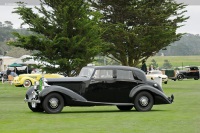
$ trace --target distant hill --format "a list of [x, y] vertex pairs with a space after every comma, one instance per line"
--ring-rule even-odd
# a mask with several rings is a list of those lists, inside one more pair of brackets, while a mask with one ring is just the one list
[[38, 0], [0, 0], [0, 5], [6, 5], [13, 4], [20, 1], [23, 2], [27, 3], [29, 5], [39, 5], [40, 1]]
[[[166, 47], [166, 50], [161, 50], [155, 55], [159, 56], [161, 55], [168, 56], [193, 56], [200, 55], [200, 35], [189, 34], [185, 34], [180, 40], [173, 43]], [[7, 21], [7, 22], [2, 23], [1, 21], [0, 24], [0, 55], [4, 55], [16, 57], [16, 58], [21, 56], [25, 54], [29, 54], [29, 55], [34, 51], [29, 51], [19, 48], [9, 47], [11, 46], [6, 45], [6, 41], [11, 39], [14, 38], [12, 34], [13, 31], [16, 31], [26, 35], [29, 34], [31, 34], [31, 32], [29, 32], [25, 29], [13, 29], [12, 26], [12, 22]]]
[[185, 34], [180, 40], [175, 42], [171, 44], [167, 47], [166, 46], [166, 50], [160, 50], [158, 54], [156, 55], [162, 55], [164, 54], [166, 56], [183, 56], [196, 55], [200, 55], [200, 36], [198, 33], [197, 35], [191, 34]]

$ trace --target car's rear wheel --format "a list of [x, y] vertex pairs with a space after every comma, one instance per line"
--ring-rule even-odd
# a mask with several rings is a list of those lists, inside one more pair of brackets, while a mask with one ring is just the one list
[[167, 81], [165, 81], [164, 84], [167, 84]]
[[29, 109], [33, 111], [34, 112], [43, 112], [44, 110], [41, 106], [41, 104], [36, 104], [36, 106], [37, 107], [33, 108], [31, 103], [29, 101], [28, 104]]
[[23, 86], [27, 88], [31, 86], [32, 85], [30, 79], [29, 81], [28, 79], [24, 81]]
[[137, 111], [144, 111], [142, 112], [146, 111], [150, 111], [153, 106], [154, 102], [153, 96], [148, 92], [144, 91], [143, 91], [139, 93], [138, 93], [135, 98], [134, 101], [134, 106]]
[[45, 112], [48, 113], [52, 114], [55, 113], [60, 113], [62, 110], [64, 106], [64, 102], [63, 98], [60, 94], [56, 93], [51, 93], [47, 95], [44, 99], [42, 103], [42, 105], [44, 109]]
[[194, 80], [198, 80], [200, 78], [194, 78]]
[[131, 106], [119, 106], [118, 104], [117, 108], [122, 111], [128, 111], [132, 109], [134, 107], [130, 105]]
[[183, 80], [184, 78], [184, 76], [182, 75], [178, 75], [177, 78], [179, 80]]

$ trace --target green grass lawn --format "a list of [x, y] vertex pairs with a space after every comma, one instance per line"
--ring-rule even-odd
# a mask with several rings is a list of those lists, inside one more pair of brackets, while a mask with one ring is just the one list
[[174, 67], [178, 67], [183, 65], [184, 66], [200, 66], [200, 56], [152, 56], [154, 57], [150, 57], [147, 61], [147, 64], [150, 64], [152, 59], [154, 59], [157, 63], [159, 66], [160, 68], [163, 65], [164, 61], [164, 60], [168, 60], [173, 66]]
[[200, 133], [200, 87], [200, 80], [194, 80], [190, 79], [192, 80], [174, 81], [170, 80], [167, 85], [163, 84], [164, 91], [168, 95], [175, 94], [175, 102], [170, 105], [158, 105], [153, 107], [152, 111], [148, 112], [137, 112], [133, 109], [132, 111], [128, 112], [121, 112], [114, 106], [90, 107], [65, 107], [61, 113], [59, 114], [34, 113], [29, 110], [26, 103], [23, 101], [26, 89], [21, 87], [15, 87], [7, 83], [5, 84], [0, 84], [0, 133], [32, 133], [30, 132], [38, 133], [57, 133], [61, 132], [76, 133], [129, 133], [131, 132], [138, 133]]

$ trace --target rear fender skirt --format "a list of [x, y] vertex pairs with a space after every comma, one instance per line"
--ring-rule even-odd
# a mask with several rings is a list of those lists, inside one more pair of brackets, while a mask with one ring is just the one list
[[155, 99], [155, 104], [171, 104], [171, 102], [165, 94], [159, 90], [158, 90], [153, 87], [146, 85], [142, 85], [138, 87], [134, 87], [130, 92], [129, 96], [130, 98], [134, 98], [138, 92], [145, 91], [147, 91], [153, 94], [154, 99], [155, 97], [154, 101]]
[[50, 86], [42, 90], [39, 95], [40, 95], [41, 98], [46, 96], [48, 94], [52, 92], [58, 92], [65, 95], [69, 96], [72, 100], [76, 101], [80, 101], [84, 102], [88, 101], [80, 95], [67, 88], [60, 86], [59, 86], [54, 85]]

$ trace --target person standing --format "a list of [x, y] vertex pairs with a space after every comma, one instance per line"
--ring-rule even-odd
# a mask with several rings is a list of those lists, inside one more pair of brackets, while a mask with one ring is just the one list
[[143, 70], [146, 74], [147, 72], [147, 67], [145, 61], [143, 59], [142, 64], [141, 70]]
[[18, 75], [19, 75], [19, 71], [18, 71], [17, 67], [14, 67], [14, 72]]
[[4, 83], [4, 74], [5, 73], [1, 72], [1, 76], [2, 84]]
[[7, 76], [11, 74], [11, 70], [8, 68], [6, 72]]
[[155, 70], [154, 69], [153, 65], [150, 65], [149, 71]]
[[10, 75], [12, 75], [14, 77], [18, 76], [17, 75], [14, 70], [12, 71], [11, 71]]

